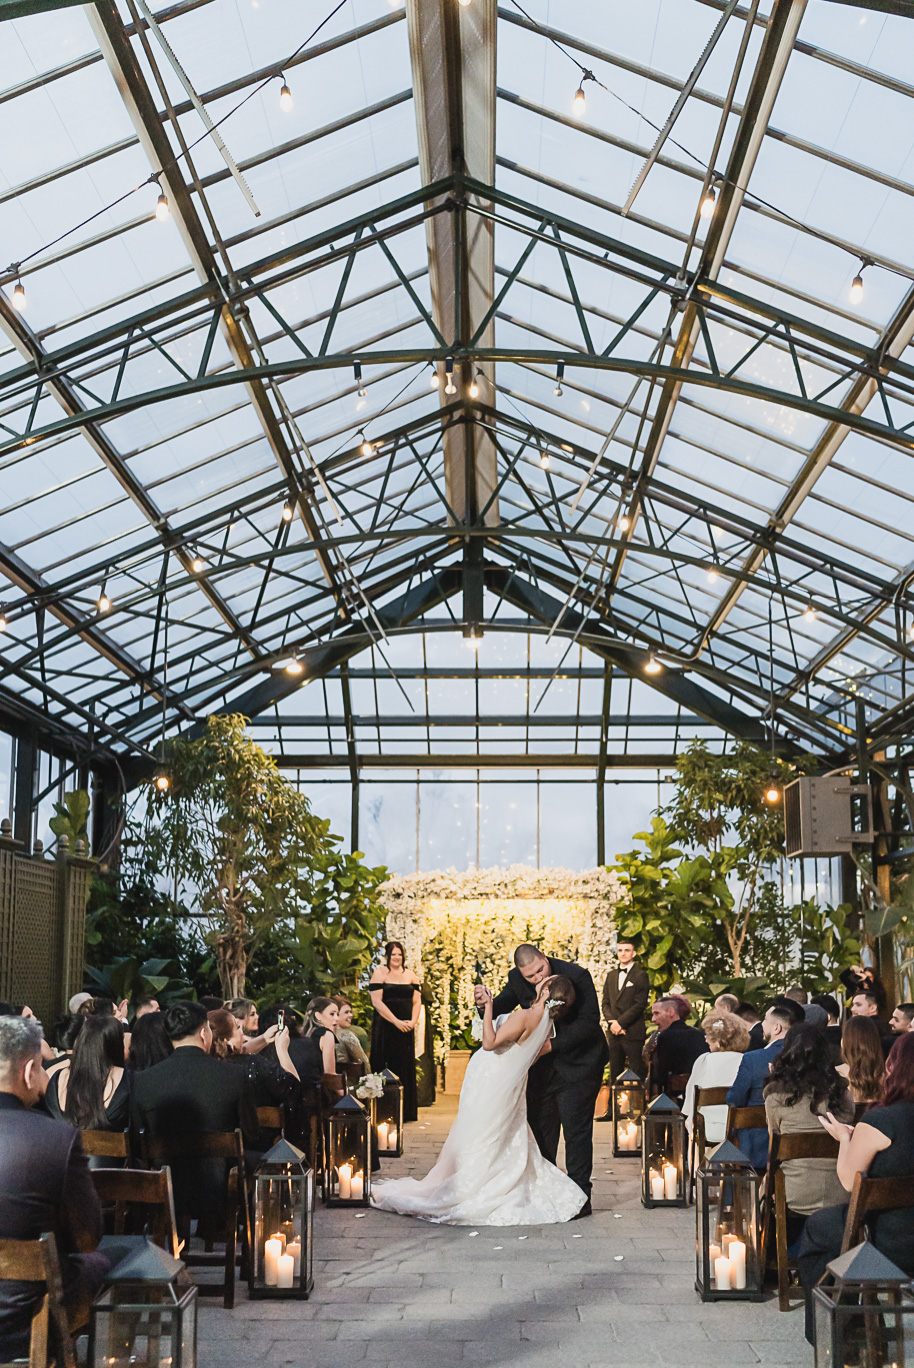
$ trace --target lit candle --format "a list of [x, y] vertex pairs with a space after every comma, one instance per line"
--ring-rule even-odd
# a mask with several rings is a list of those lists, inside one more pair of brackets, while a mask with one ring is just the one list
[[628, 1114], [629, 1110], [629, 1096], [626, 1091], [619, 1094], [619, 1111], [623, 1114]]
[[746, 1288], [746, 1244], [733, 1237], [730, 1243], [728, 1255], [731, 1264], [732, 1282], [733, 1288], [738, 1290]]
[[345, 1200], [349, 1200], [351, 1196], [352, 1164], [344, 1164], [339, 1166], [338, 1170], [339, 1180], [339, 1194], [341, 1199]]
[[638, 1126], [636, 1122], [632, 1121], [628, 1123], [628, 1132], [626, 1148], [631, 1151], [635, 1151], [638, 1147]]
[[389, 1150], [389, 1123], [385, 1122], [380, 1122], [377, 1128], [378, 1146], [379, 1150]]
[[722, 1250], [720, 1245], [713, 1243], [711, 1243], [709, 1247], [709, 1265], [713, 1276], [714, 1265], [716, 1261], [722, 1254]]
[[278, 1288], [287, 1288], [291, 1289], [293, 1285], [294, 1267], [294, 1259], [292, 1255], [286, 1254], [281, 1254], [278, 1259], [277, 1284]]
[[278, 1278], [278, 1261], [283, 1252], [281, 1241], [275, 1237], [265, 1241], [264, 1252], [265, 1286], [276, 1286]]
[[294, 1273], [296, 1277], [300, 1274], [301, 1262], [301, 1242], [298, 1240], [288, 1242], [286, 1249], [286, 1255], [292, 1257], [294, 1262]]
[[362, 1173], [358, 1172], [351, 1177], [351, 1199], [354, 1201], [362, 1200], [364, 1193], [364, 1179]]
[[388, 1150], [397, 1150], [398, 1136], [397, 1127], [391, 1126], [389, 1131], [388, 1144]]
[[675, 1166], [671, 1164], [665, 1164], [663, 1170], [663, 1176], [666, 1199], [670, 1201], [676, 1200], [677, 1194], [677, 1172]]
[[277, 1231], [270, 1237], [273, 1239], [279, 1241], [281, 1246], [280, 1253], [284, 1253], [286, 1248], [287, 1240], [287, 1235], [281, 1231]]
[[659, 1201], [664, 1199], [664, 1182], [663, 1177], [659, 1174], [652, 1172], [650, 1181], [651, 1185], [651, 1193], [653, 1201]]
[[718, 1290], [731, 1290], [731, 1264], [729, 1259], [725, 1256], [720, 1256], [715, 1261], [715, 1277], [716, 1285]]

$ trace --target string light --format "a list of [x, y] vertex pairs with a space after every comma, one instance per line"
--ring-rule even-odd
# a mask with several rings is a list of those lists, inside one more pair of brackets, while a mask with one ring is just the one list
[[644, 666], [645, 673], [651, 675], [658, 675], [662, 670], [662, 666], [652, 653], [649, 659]]
[[8, 621], [5, 609], [0, 607], [0, 633], [7, 631]]
[[545, 450], [541, 451], [539, 463], [541, 468], [544, 470], [548, 470], [550, 465], [550, 460], [548, 451]]
[[362, 379], [362, 370], [360, 361], [354, 362], [354, 377], [357, 383], [357, 392], [359, 397], [366, 397], [367, 392]]
[[194, 554], [191, 565], [192, 570], [195, 574], [199, 574], [204, 570], [206, 563], [204, 559], [197, 550]]
[[857, 304], [862, 301], [864, 292], [863, 271], [869, 266], [873, 264], [870, 259], [866, 258], [862, 261], [858, 272], [853, 279], [849, 294], [850, 300], [853, 304]]
[[479, 396], [480, 390], [479, 379], [481, 374], [477, 369], [469, 385], [468, 390], [469, 398], [476, 400]]
[[301, 675], [304, 671], [304, 666], [299, 660], [293, 658], [286, 663], [284, 667], [286, 673], [292, 676], [296, 676]]
[[440, 377], [434, 364], [430, 362], [430, 379], [429, 381], [431, 390], [438, 389], [440, 385]]
[[167, 792], [170, 786], [170, 782], [169, 777], [165, 774], [159, 774], [155, 780], [155, 786], [158, 791], [163, 793]]
[[103, 582], [97, 604], [98, 613], [102, 614], [107, 613], [111, 607], [111, 601], [106, 592], [106, 584]]
[[553, 392], [555, 397], [563, 397], [562, 381], [564, 377], [565, 364], [564, 361], [558, 361], [556, 371], [556, 379]]
[[368, 440], [363, 431], [360, 431], [359, 435], [361, 439], [360, 449], [363, 456], [370, 456], [373, 452], [373, 447], [370, 441]]
[[765, 796], [766, 802], [772, 805], [776, 804], [780, 799], [781, 795], [776, 783], [772, 777], [766, 791]]
[[575, 93], [572, 104], [572, 113], [575, 118], [579, 120], [585, 118], [586, 108], [586, 98], [584, 90], [584, 85], [588, 80], [595, 81], [595, 78], [592, 72], [584, 70], [581, 78], [581, 82]]
[[465, 635], [464, 639], [467, 645], [472, 649], [477, 650], [479, 643], [483, 637], [483, 633], [481, 629], [476, 626], [471, 626]]
[[716, 566], [711, 568], [708, 572], [707, 578], [709, 583], [715, 583], [719, 577], [719, 572]]
[[282, 521], [287, 523], [292, 521], [294, 514], [293, 504], [287, 500], [283, 506], [281, 517], [282, 517]]
[[623, 533], [628, 531], [630, 524], [629, 516], [622, 514], [617, 521], [617, 528]]
[[454, 367], [454, 361], [453, 357], [447, 357], [445, 365], [446, 375], [445, 394], [454, 394], [457, 392], [453, 377]]
[[[908, 626], [908, 635], [914, 638], [914, 621]], [[0, 630], [3, 630], [5, 626], [5, 618], [2, 619], [4, 627], [0, 627]]]
[[160, 183], [157, 178], [153, 178], [155, 184], [158, 186], [159, 192], [155, 208], [155, 215], [157, 219], [161, 221], [168, 218], [170, 212], [168, 199]]
[[716, 202], [716, 191], [712, 182], [708, 187], [706, 192], [702, 199], [699, 212], [702, 218], [710, 218], [713, 214]]
[[287, 113], [292, 111], [293, 107], [293, 99], [291, 90], [283, 74], [279, 73], [283, 82], [280, 93], [279, 99], [280, 109]]
[[14, 308], [21, 313], [25, 311], [27, 305], [25, 288], [20, 278], [14, 288], [12, 296], [12, 303]]
[[816, 610], [814, 604], [810, 601], [804, 613], [805, 620], [812, 621], [816, 619]]
[[472, 2], [472, 0], [458, 0], [458, 2], [461, 6], [465, 8], [469, 6]]

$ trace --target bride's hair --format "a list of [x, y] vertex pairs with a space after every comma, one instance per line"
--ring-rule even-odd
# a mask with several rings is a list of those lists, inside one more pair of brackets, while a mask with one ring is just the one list
[[549, 1008], [550, 1014], [553, 1020], [560, 1020], [565, 1016], [573, 1005], [576, 997], [574, 986], [568, 977], [561, 975], [555, 975], [545, 980], [547, 1002], [557, 1004]]

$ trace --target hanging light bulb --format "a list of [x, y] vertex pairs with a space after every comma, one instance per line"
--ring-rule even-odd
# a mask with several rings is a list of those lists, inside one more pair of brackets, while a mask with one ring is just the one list
[[804, 615], [805, 620], [812, 621], [816, 619], [816, 610], [814, 605], [811, 601], [805, 610]]
[[472, 2], [472, 0], [458, 0], [458, 3], [463, 7], [468, 7]]
[[646, 674], [653, 675], [658, 675], [662, 670], [662, 666], [652, 653], [644, 668]]
[[[914, 621], [908, 626], [908, 635], [914, 638]], [[2, 619], [4, 626], [0, 627], [0, 631], [5, 629], [5, 617]]]
[[107, 613], [111, 607], [111, 601], [106, 592], [106, 584], [103, 582], [100, 594], [97, 603], [98, 612], [101, 614]]
[[709, 583], [715, 583], [719, 577], [719, 573], [716, 567], [712, 567], [708, 572], [707, 578]]
[[864, 290], [863, 277], [863, 272], [872, 262], [865, 258], [861, 263], [860, 269], [853, 279], [849, 294], [850, 300], [854, 305], [862, 302]]
[[360, 397], [365, 397], [367, 392], [362, 380], [362, 370], [360, 361], [354, 362], [354, 377], [357, 383], [357, 392]]
[[773, 776], [769, 782], [768, 786], [765, 793], [765, 799], [769, 804], [773, 805], [779, 802], [781, 795], [779, 787], [777, 785], [776, 781]]
[[158, 220], [164, 220], [168, 218], [170, 212], [168, 199], [159, 181], [155, 180], [159, 193], [156, 203], [155, 210], [155, 215]]
[[617, 521], [617, 528], [624, 533], [629, 529], [630, 523], [629, 516], [622, 514]]
[[475, 400], [479, 397], [480, 389], [479, 381], [480, 373], [477, 369], [468, 387], [468, 394], [470, 398]]
[[482, 640], [483, 634], [481, 629], [475, 625], [471, 625], [464, 637], [465, 643], [472, 649], [477, 650], [480, 641]]
[[292, 521], [294, 514], [293, 504], [288, 500], [283, 505], [281, 517], [282, 517], [282, 521], [287, 523]]
[[562, 381], [564, 377], [564, 373], [565, 365], [564, 361], [558, 361], [556, 371], [556, 379], [553, 392], [555, 397], [563, 397]]
[[283, 82], [280, 93], [279, 99], [280, 109], [287, 113], [292, 111], [293, 107], [293, 99], [291, 90], [284, 76], [281, 77]]
[[548, 470], [550, 465], [550, 460], [548, 451], [542, 450], [540, 454], [540, 458], [539, 462], [540, 466], [543, 470]]
[[454, 361], [453, 357], [448, 357], [445, 364], [446, 374], [445, 394], [455, 394], [457, 391], [454, 382]]
[[716, 202], [716, 191], [713, 183], [710, 183], [702, 199], [699, 212], [702, 218], [710, 218], [713, 214]]
[[7, 631], [8, 621], [5, 609], [0, 609], [0, 633]]
[[438, 389], [440, 385], [440, 378], [434, 363], [430, 363], [430, 389]]
[[167, 774], [161, 773], [155, 778], [155, 786], [158, 791], [162, 793], [167, 792], [170, 787], [170, 780]]
[[14, 288], [12, 296], [12, 303], [14, 308], [21, 313], [25, 311], [27, 302], [25, 288], [20, 278]]
[[301, 675], [304, 671], [304, 666], [299, 660], [293, 658], [286, 663], [284, 668], [286, 673], [293, 676]]
[[204, 570], [206, 563], [205, 561], [199, 552], [195, 552], [191, 564], [192, 571], [197, 574], [201, 573]]
[[360, 451], [366, 457], [371, 455], [373, 451], [373, 446], [362, 431], [358, 434], [361, 438]]
[[577, 89], [574, 96], [572, 104], [572, 113], [575, 118], [579, 120], [585, 118], [586, 108], [586, 98], [582, 83]]

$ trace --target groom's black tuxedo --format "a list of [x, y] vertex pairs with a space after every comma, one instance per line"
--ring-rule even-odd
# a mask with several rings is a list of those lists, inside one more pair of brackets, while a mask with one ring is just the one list
[[[550, 973], [568, 977], [575, 988], [575, 1003], [565, 1018], [556, 1023], [551, 1051], [533, 1065], [528, 1076], [527, 1097], [528, 1120], [542, 1154], [554, 1164], [556, 1158], [560, 1131], [564, 1131], [566, 1167], [569, 1176], [590, 1196], [593, 1161], [593, 1112], [609, 1053], [600, 1020], [600, 1007], [591, 974], [582, 966], [549, 957]], [[511, 968], [506, 986], [493, 1001], [493, 1017], [532, 1005], [538, 988], [526, 981], [517, 968]]]

